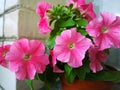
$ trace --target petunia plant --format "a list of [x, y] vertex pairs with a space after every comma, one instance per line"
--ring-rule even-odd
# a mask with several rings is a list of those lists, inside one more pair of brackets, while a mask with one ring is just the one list
[[107, 65], [106, 62], [108, 60], [109, 52], [110, 54], [109, 49], [113, 47], [116, 48], [120, 48], [120, 17], [108, 12], [102, 12], [100, 13], [101, 17], [99, 19], [96, 15], [93, 9], [93, 5], [92, 2], [86, 3], [86, 1], [84, 0], [68, 0], [67, 4], [65, 5], [59, 5], [53, 6], [46, 2], [39, 2], [36, 9], [36, 13], [40, 16], [40, 19], [37, 25], [38, 27], [39, 33], [42, 34], [50, 33], [50, 35], [48, 39], [44, 44], [39, 41], [41, 40], [29, 40], [25, 38], [19, 39], [21, 40], [16, 40], [11, 46], [9, 45], [4, 45], [0, 47], [0, 64], [3, 66], [8, 66], [8, 67], [11, 71], [15, 72], [17, 79], [22, 80], [27, 80], [28, 84], [30, 85], [31, 89], [32, 90], [34, 89], [32, 85], [32, 80], [36, 79], [39, 80], [39, 79], [45, 82], [46, 89], [50, 90], [51, 87], [55, 85], [57, 80], [64, 76], [68, 81], [69, 83], [73, 83], [74, 79], [84, 80], [101, 81], [105, 81], [120, 82], [120, 71], [118, 71], [110, 66]]

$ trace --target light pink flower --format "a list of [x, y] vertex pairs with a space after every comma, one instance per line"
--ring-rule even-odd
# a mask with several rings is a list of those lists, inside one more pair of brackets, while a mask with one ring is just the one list
[[57, 60], [55, 59], [57, 59], [52, 49], [50, 52], [50, 55], [51, 65], [53, 68], [53, 72], [58, 73], [63, 73], [64, 71], [58, 68], [56, 64], [57, 64]]
[[36, 13], [39, 14], [41, 18], [47, 17], [46, 16], [46, 14], [47, 10], [51, 8], [52, 6], [49, 4], [45, 2], [39, 2], [36, 9]]
[[102, 19], [95, 19], [93, 20], [87, 25], [86, 30], [87, 31], [89, 35], [94, 37], [94, 42], [97, 47], [98, 45], [99, 50], [103, 50], [107, 48], [111, 48], [109, 47], [114, 46], [115, 48], [119, 48], [120, 46], [120, 17], [114, 15], [110, 13], [104, 12], [106, 13], [101, 13]]
[[97, 47], [93, 46], [88, 50], [89, 54], [90, 64], [90, 68], [95, 74], [97, 71], [101, 71], [103, 68], [101, 64], [101, 62], [106, 62], [108, 57], [108, 54], [103, 51], [99, 51]]
[[5, 58], [6, 54], [9, 52], [10, 46], [11, 45], [4, 45], [0, 46], [0, 65], [5, 66], [3, 67], [7, 67], [7, 62]]
[[80, 12], [83, 16], [84, 17], [89, 21], [97, 17], [96, 16], [96, 15], [93, 9], [93, 6], [92, 2], [89, 2], [88, 4], [84, 1], [86, 0], [69, 0], [68, 3], [68, 5], [73, 4], [74, 8], [78, 8]]
[[62, 32], [60, 36], [57, 36], [56, 41], [55, 39], [56, 43], [56, 44], [53, 51], [54, 51], [55, 56], [56, 54], [57, 60], [58, 60], [62, 62], [68, 63], [68, 65], [72, 66], [70, 67], [74, 67], [76, 68], [80, 66], [82, 66], [82, 60], [84, 59], [86, 51], [87, 51], [91, 44], [91, 40], [87, 38], [86, 37], [81, 35], [80, 33], [76, 32], [76, 29], [75, 28], [71, 28], [73, 29], [66, 30]]
[[10, 49], [10, 52], [7, 53], [6, 58], [8, 61], [9, 59], [9, 67], [11, 71], [15, 72], [17, 77], [19, 80], [30, 79], [34, 79], [35, 73], [43, 73], [45, 71], [46, 67], [46, 65], [50, 64], [49, 63], [48, 56], [49, 55], [45, 54], [45, 49], [44, 45], [37, 40], [32, 40], [28, 41], [28, 40], [24, 38], [19, 40], [18, 40], [15, 42], [13, 44]]
[[49, 24], [46, 18], [41, 18], [41, 19], [38, 23], [39, 32], [43, 34], [45, 34], [51, 31], [50, 26], [49, 28]]

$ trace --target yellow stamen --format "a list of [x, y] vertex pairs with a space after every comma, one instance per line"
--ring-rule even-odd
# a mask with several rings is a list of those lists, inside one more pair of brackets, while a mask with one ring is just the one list
[[104, 27], [103, 29], [102, 27], [102, 33], [107, 33], [108, 32], [108, 28]]
[[70, 49], [74, 48], [74, 43], [69, 43], [68, 46]]
[[31, 57], [31, 55], [30, 54], [26, 54], [24, 57], [25, 60], [29, 60]]
[[2, 56], [4, 59], [8, 51], [5, 50], [3, 53], [3, 56]]

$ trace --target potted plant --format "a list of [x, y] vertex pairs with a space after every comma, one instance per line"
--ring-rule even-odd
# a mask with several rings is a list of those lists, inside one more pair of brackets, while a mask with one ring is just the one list
[[[11, 45], [4, 45], [0, 47], [0, 64], [4, 66], [6, 66], [6, 61], [8, 65], [8, 66], [11, 71], [15, 72], [17, 79], [22, 80], [26, 80], [26, 78], [30, 86], [31, 90], [33, 90], [34, 89], [32, 85], [32, 80], [36, 79], [44, 81], [46, 86], [46, 89], [50, 90], [50, 88], [56, 84], [56, 80], [60, 79], [61, 80], [66, 81], [61, 83], [67, 83], [68, 86], [72, 88], [68, 90], [74, 90], [70, 85], [74, 82], [79, 81], [95, 82], [96, 86], [98, 81], [102, 82], [103, 83], [98, 85], [100, 86], [107, 85], [107, 88], [113, 84], [110, 82], [120, 82], [120, 71], [115, 70], [115, 69], [110, 66], [106, 65], [106, 63], [109, 53], [109, 49], [112, 47], [116, 48], [120, 48], [120, 17], [108, 12], [100, 12], [101, 18], [97, 18], [97, 17], [93, 9], [93, 5], [92, 2], [86, 3], [85, 0], [69, 0], [67, 4], [65, 5], [61, 5], [53, 6], [46, 2], [39, 2], [37, 7], [36, 9], [36, 13], [40, 15], [40, 20], [38, 23], [38, 28], [40, 33], [43, 34], [50, 33], [50, 37], [48, 39], [45, 44], [42, 43], [38, 40], [29, 40], [25, 38], [19, 39], [21, 40], [17, 40]], [[75, 90], [87, 90], [89, 89], [82, 89], [79, 88]], [[65, 89], [64, 86], [62, 90], [66, 90], [69, 88]], [[93, 90], [98, 90], [98, 86], [97, 89], [90, 89]], [[107, 82], [109, 83], [109, 85], [104, 83]], [[101, 89], [99, 90], [103, 90], [105, 89]], [[87, 86], [89, 86], [88, 83]]]

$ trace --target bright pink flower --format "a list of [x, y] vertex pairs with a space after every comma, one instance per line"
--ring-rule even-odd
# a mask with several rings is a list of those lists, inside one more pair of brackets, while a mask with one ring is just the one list
[[58, 68], [56, 64], [57, 64], [57, 60], [55, 59], [57, 59], [53, 51], [53, 50], [50, 51], [50, 55], [51, 59], [50, 57], [51, 63], [52, 68], [53, 66], [53, 72], [58, 73], [63, 73], [64, 71]]
[[93, 9], [93, 5], [90, 1], [90, 3], [83, 5], [81, 5], [80, 11], [83, 16], [84, 17], [89, 21], [90, 21], [95, 18], [96, 18], [96, 15]]
[[72, 5], [76, 8], [80, 7], [80, 5], [82, 5], [86, 4], [85, 0], [69, 0], [67, 4], [67, 5], [74, 4]]
[[68, 5], [73, 4], [74, 8], [78, 8], [80, 12], [83, 16], [84, 17], [89, 21], [97, 17], [96, 16], [96, 15], [93, 9], [93, 6], [92, 2], [91, 2], [87, 4], [85, 1], [86, 0], [69, 0], [68, 3]]
[[89, 54], [90, 64], [90, 68], [95, 74], [97, 70], [98, 71], [101, 71], [103, 68], [101, 64], [101, 62], [106, 62], [108, 57], [108, 54], [103, 51], [99, 51], [97, 47], [93, 46], [88, 50]]
[[119, 48], [120, 46], [120, 17], [114, 15], [110, 13], [106, 13], [108, 12], [104, 13], [101, 13], [102, 19], [95, 19], [90, 22], [87, 26], [86, 31], [87, 31], [89, 35], [94, 37], [94, 42], [97, 47], [98, 45], [99, 50], [103, 50], [107, 48], [111, 48], [109, 47], [114, 46], [115, 48]]
[[42, 18], [38, 23], [39, 32], [43, 34], [45, 34], [51, 31], [50, 26], [49, 28], [49, 24], [46, 18]]
[[46, 16], [46, 14], [47, 10], [51, 8], [52, 6], [49, 4], [45, 2], [39, 2], [36, 9], [36, 13], [39, 14], [41, 18], [47, 17]]
[[11, 45], [4, 45], [0, 46], [0, 65], [5, 66], [3, 67], [7, 67], [7, 62], [5, 58], [6, 54], [9, 52], [10, 46]]
[[11, 71], [15, 72], [17, 77], [19, 80], [30, 79], [34, 79], [35, 74], [36, 72], [39, 73], [43, 73], [45, 71], [46, 65], [50, 64], [49, 63], [48, 56], [49, 55], [45, 54], [45, 48], [43, 44], [38, 41], [40, 40], [32, 40], [28, 41], [27, 39], [19, 39], [21, 40], [16, 40], [18, 41], [14, 42], [10, 49], [10, 52], [7, 53], [6, 58], [8, 61], [9, 59], [9, 67]]
[[54, 51], [55, 56], [56, 54], [57, 60], [58, 60], [62, 62], [68, 63], [68, 65], [70, 65], [72, 67], [77, 67], [82, 66], [82, 60], [84, 59], [86, 51], [87, 51], [91, 44], [91, 40], [87, 38], [86, 37], [81, 35], [80, 33], [76, 32], [76, 29], [75, 28], [71, 28], [73, 29], [66, 30], [61, 33], [61, 36], [57, 36], [56, 40], [56, 44], [53, 51]]
[[39, 32], [42, 34], [45, 34], [51, 31], [50, 26], [49, 28], [49, 24], [47, 20], [48, 18], [47, 13], [46, 15], [48, 8], [49, 10], [52, 6], [49, 4], [45, 2], [39, 2], [37, 8], [36, 9], [36, 13], [39, 14], [40, 14], [40, 21], [38, 23]]

